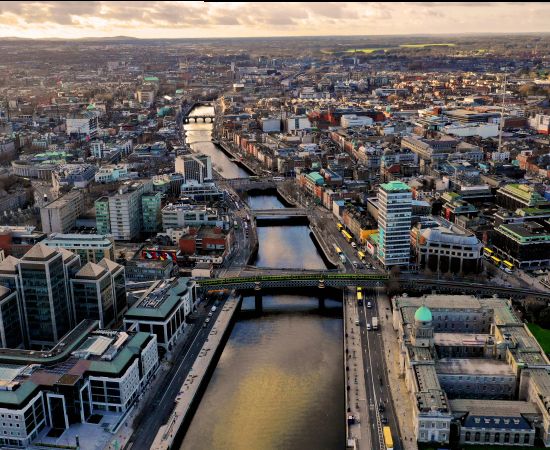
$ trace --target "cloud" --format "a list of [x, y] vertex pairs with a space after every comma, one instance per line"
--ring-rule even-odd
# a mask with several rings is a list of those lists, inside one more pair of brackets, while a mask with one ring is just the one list
[[370, 34], [450, 33], [546, 31], [550, 16], [550, 4], [531, 2], [400, 2], [396, 3], [370, 2], [289, 2], [282, 3], [236, 2], [223, 3], [162, 1], [86, 1], [47, 1], [43, 2], [29, 1], [12, 2], [0, 1], [0, 35], [43, 37], [54, 36], [72, 37], [118, 35], [120, 30], [137, 37], [185, 37], [226, 36], [363, 34], [367, 29]]

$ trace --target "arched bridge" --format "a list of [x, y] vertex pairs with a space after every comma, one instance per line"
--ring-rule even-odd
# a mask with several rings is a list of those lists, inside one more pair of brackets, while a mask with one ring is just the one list
[[183, 123], [190, 123], [192, 119], [196, 124], [199, 119], [200, 119], [204, 122], [214, 122], [216, 116], [212, 115], [194, 115], [192, 116], [184, 116], [182, 119]]
[[230, 278], [206, 279], [197, 280], [198, 287], [205, 290], [226, 289], [254, 289], [288, 287], [343, 287], [351, 285], [357, 285], [375, 287], [383, 286], [388, 280], [388, 275], [384, 274], [349, 274], [320, 272], [318, 273], [298, 274], [284, 275], [268, 275], [250, 276]]

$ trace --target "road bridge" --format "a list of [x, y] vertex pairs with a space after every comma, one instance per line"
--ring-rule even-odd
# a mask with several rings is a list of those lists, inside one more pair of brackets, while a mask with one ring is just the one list
[[[340, 273], [336, 271], [312, 272], [300, 272], [280, 274], [254, 274], [249, 271], [243, 276], [213, 279], [201, 279], [196, 281], [201, 290], [228, 289], [250, 289], [259, 290], [266, 288], [313, 287], [323, 288], [328, 287], [363, 286], [368, 287], [378, 287], [385, 286], [390, 280], [389, 274], [380, 273]], [[405, 275], [395, 280], [403, 290], [436, 289], [440, 292], [490, 296], [495, 295], [506, 298], [521, 299], [528, 297], [532, 297], [546, 301], [550, 301], [550, 293], [531, 289], [512, 287], [507, 287], [486, 283], [475, 283], [464, 281], [420, 278]]]
[[301, 208], [285, 208], [283, 209], [274, 209], [256, 210], [252, 210], [253, 216], [258, 217], [295, 217], [299, 216], [304, 217], [308, 217], [310, 213], [308, 210]]

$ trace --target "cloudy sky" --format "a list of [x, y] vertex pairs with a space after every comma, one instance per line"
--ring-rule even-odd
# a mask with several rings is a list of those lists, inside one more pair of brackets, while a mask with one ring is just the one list
[[146, 38], [226, 37], [314, 35], [367, 35], [502, 32], [550, 32], [550, 3], [512, 2], [440, 2], [390, 3], [359, 2], [269, 3], [243, 2], [221, 3], [153, 1], [119, 1], [15, 2], [0, 1], [0, 37], [8, 36], [38, 38], [56, 37], [61, 38], [97, 37], [121, 35]]

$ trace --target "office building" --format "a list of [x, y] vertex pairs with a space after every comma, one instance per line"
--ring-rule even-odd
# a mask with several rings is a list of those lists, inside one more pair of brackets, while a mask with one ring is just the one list
[[394, 181], [380, 185], [378, 193], [378, 201], [379, 205], [378, 222], [379, 237], [378, 258], [386, 268], [397, 265], [408, 265], [410, 257], [410, 240], [412, 209], [412, 194], [410, 189], [406, 184], [399, 181]]
[[49, 247], [56, 248], [63, 248], [79, 255], [82, 264], [89, 262], [97, 263], [104, 258], [115, 260], [114, 247], [114, 240], [111, 235], [105, 234], [73, 234], [53, 233], [41, 243]]
[[167, 351], [171, 350], [185, 330], [185, 319], [192, 311], [195, 305], [196, 297], [194, 281], [186, 278], [176, 278], [167, 280], [160, 280], [153, 284], [133, 306], [129, 309], [124, 318], [124, 324], [125, 330], [145, 332], [155, 334], [158, 346]]
[[21, 348], [24, 346], [23, 325], [23, 318], [20, 304], [18, 300], [18, 296], [17, 291], [1, 286], [0, 287], [0, 339], [1, 347], [10, 349]]
[[110, 231], [115, 240], [119, 240], [128, 241], [136, 238], [140, 234], [142, 227], [142, 207], [141, 198], [143, 194], [152, 192], [153, 186], [152, 181], [147, 180], [143, 181], [127, 182], [119, 189], [119, 192], [109, 198]]
[[157, 233], [161, 227], [161, 195], [160, 191], [155, 193], [151, 193], [143, 194], [141, 198], [142, 214], [142, 231], [145, 233]]
[[41, 244], [37, 244], [23, 256], [19, 264], [19, 275], [21, 280], [23, 312], [26, 320], [26, 332], [30, 346], [54, 346], [71, 328], [71, 315], [69, 301], [67, 294], [67, 287], [68, 283], [63, 262], [63, 256], [61, 252]]
[[61, 233], [67, 233], [75, 226], [76, 220], [83, 211], [84, 205], [84, 196], [82, 191], [78, 190], [72, 190], [72, 191], [48, 204], [40, 209], [42, 229], [43, 232], [48, 234], [56, 232]]
[[0, 229], [0, 249], [3, 250], [5, 255], [7, 256], [11, 255], [17, 258], [21, 257], [36, 244], [42, 241], [47, 237], [46, 233], [36, 230], [35, 227], [25, 226], [2, 226]]
[[125, 267], [109, 259], [105, 258], [97, 264], [107, 270], [111, 278], [111, 284], [113, 292], [115, 315], [115, 322], [118, 323], [122, 320], [123, 314], [127, 311], [128, 305], [126, 290], [126, 284]]
[[199, 183], [203, 183], [206, 181], [211, 181], [213, 177], [212, 170], [211, 157], [207, 155], [189, 155], [184, 155], [176, 157], [175, 166], [175, 171], [184, 175], [185, 183], [193, 180]]
[[87, 319], [98, 320], [100, 328], [110, 328], [113, 324], [115, 320], [115, 294], [112, 283], [112, 277], [108, 270], [104, 267], [88, 261], [75, 275], [70, 281], [73, 301], [75, 318], [77, 323]]
[[137, 400], [159, 367], [158, 350], [155, 336], [147, 333], [123, 332], [97, 329], [99, 322], [88, 320], [81, 323], [52, 349], [46, 351], [28, 350], [0, 349], [0, 363], [3, 369], [0, 375], [0, 382], [5, 388], [0, 391], [0, 446], [12, 448], [31, 448], [32, 444], [46, 427], [62, 432], [74, 424], [87, 423], [91, 426], [93, 414], [107, 413], [120, 419]]
[[96, 136], [99, 128], [98, 117], [96, 113], [89, 111], [76, 111], [68, 115], [66, 119], [66, 134], [80, 138], [88, 136], [92, 138]]
[[110, 218], [109, 205], [109, 198], [105, 196], [100, 198], [95, 201], [96, 221], [96, 229], [98, 234], [103, 235], [110, 234], [111, 230]]
[[227, 224], [220, 215], [219, 211], [215, 208], [207, 207], [203, 205], [181, 204], [169, 204], [163, 208], [161, 213], [162, 219], [162, 227], [164, 231], [168, 229], [188, 227], [199, 227], [203, 225], [224, 228], [224, 222]]
[[550, 202], [535, 190], [533, 185], [525, 184], [510, 183], [500, 188], [497, 192], [496, 197], [496, 201], [498, 205], [513, 211], [522, 208], [539, 208], [550, 209]]
[[449, 273], [479, 273], [482, 269], [482, 244], [473, 233], [447, 221], [439, 217], [431, 217], [422, 219], [411, 231], [411, 244], [418, 266], [422, 268], [427, 268], [434, 272]]

